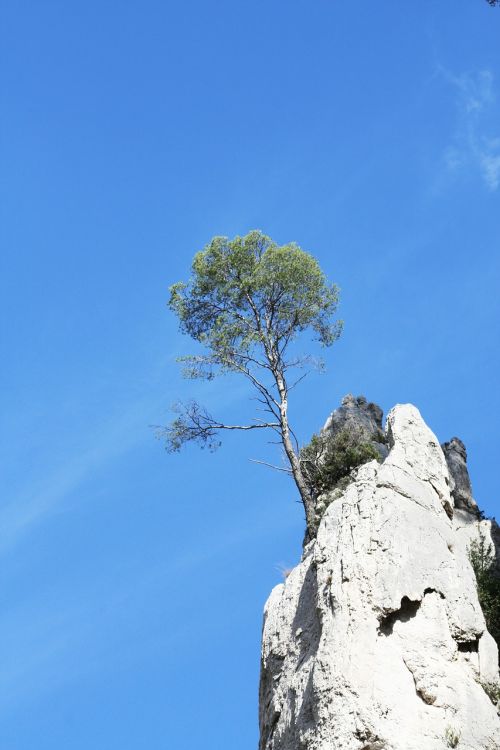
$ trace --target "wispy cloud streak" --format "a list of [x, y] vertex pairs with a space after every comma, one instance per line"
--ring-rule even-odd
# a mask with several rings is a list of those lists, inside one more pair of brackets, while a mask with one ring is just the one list
[[[34, 475], [27, 469], [23, 485], [5, 493], [5, 498], [0, 507], [0, 554], [8, 552], [28, 533], [57, 513], [68, 507], [71, 496], [76, 494], [88, 479], [113, 462], [118, 460], [144, 441], [154, 442], [154, 432], [150, 424], [159, 416], [160, 420], [168, 422], [171, 416], [167, 405], [175, 401], [172, 387], [162, 390], [161, 383], [152, 383], [149, 392], [126, 404], [117, 401], [113, 406], [114, 417], [94, 421], [93, 427], [80, 433], [77, 446], [59, 455], [55, 464], [42, 475]], [[211, 409], [225, 408], [247, 400], [248, 390], [244, 383], [234, 383], [228, 393], [227, 382], [222, 381], [197, 388], [208, 397]], [[180, 395], [184, 397], [190, 395], [186, 385], [179, 385]], [[54, 452], [59, 449], [54, 442]]]
[[[137, 660], [145, 661], [150, 654], [157, 660], [159, 653], [164, 658], [174, 657], [183, 642], [192, 643], [199, 620], [187, 621], [173, 617], [170, 611], [173, 587], [183, 578], [211, 570], [214, 576], [222, 561], [240, 554], [241, 546], [252, 542], [253, 547], [275, 533], [275, 525], [263, 526], [248, 519], [249, 523], [243, 523], [230, 535], [225, 535], [204, 548], [192, 541], [172, 556], [167, 555], [157, 563], [138, 559], [126, 567], [127, 574], [117, 576], [114, 568], [104, 569], [98, 578], [81, 580], [76, 591], [73, 585], [54, 588], [50, 586], [10, 609], [6, 608], [0, 621], [0, 715], [4, 718], [9, 712], [68, 684], [77, 684], [84, 677], [131, 669]], [[279, 519], [281, 525], [293, 527], [294, 519]], [[204, 622], [204, 629], [217, 626], [217, 619]], [[137, 638], [137, 627], [141, 629], [141, 638]], [[168, 649], [170, 643], [175, 644], [175, 649]]]
[[456, 92], [457, 114], [457, 124], [450, 144], [444, 153], [444, 161], [448, 171], [455, 174], [472, 169], [479, 172], [489, 190], [496, 191], [500, 184], [500, 110], [496, 96], [494, 75], [490, 70], [484, 70], [474, 73], [466, 73], [456, 76], [441, 66], [439, 72]]
[[54, 469], [42, 478], [27, 477], [27, 486], [15, 493], [0, 510], [0, 551], [4, 552], [11, 548], [17, 541], [35, 525], [58, 510], [67, 498], [91, 475], [110, 462], [129, 451], [134, 445], [150, 436], [147, 426], [144, 422], [148, 404], [141, 400], [127, 408], [120, 416], [101, 424], [97, 423], [93, 431], [81, 437], [81, 449], [61, 457]]

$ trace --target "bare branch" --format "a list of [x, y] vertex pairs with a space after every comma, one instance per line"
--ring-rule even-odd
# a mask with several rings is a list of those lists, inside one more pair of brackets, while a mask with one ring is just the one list
[[289, 475], [293, 474], [292, 470], [284, 467], [279, 467], [264, 461], [260, 460], [253, 459], [249, 459], [250, 461], [254, 463], [263, 465], [273, 469], [279, 471], [286, 473]]
[[267, 387], [252, 374], [249, 369], [243, 366], [236, 366], [234, 367], [252, 382], [252, 383], [262, 395], [273, 414], [278, 418], [278, 413], [274, 412], [273, 405], [279, 411], [280, 405], [273, 396]]
[[247, 354], [238, 353], [234, 352], [234, 355], [246, 361], [246, 362], [250, 362], [261, 368], [271, 371], [269, 364], [262, 362]]
[[227, 425], [220, 423], [214, 423], [213, 428], [219, 430], [219, 429], [234, 430], [248, 430], [262, 428], [266, 428], [279, 427], [279, 423], [261, 423], [249, 425]]
[[308, 371], [305, 373], [300, 377], [293, 383], [289, 386], [288, 390], [290, 391], [291, 390], [296, 386], [309, 374], [310, 374], [310, 371]]
[[298, 456], [300, 451], [300, 447], [298, 439], [295, 433], [291, 427], [289, 425], [289, 431], [293, 438], [295, 443], [296, 451], [297, 456]]

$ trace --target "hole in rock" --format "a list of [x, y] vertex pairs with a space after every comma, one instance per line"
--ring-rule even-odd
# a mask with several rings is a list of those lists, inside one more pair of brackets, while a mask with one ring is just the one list
[[416, 615], [421, 603], [420, 601], [411, 601], [408, 597], [404, 596], [401, 601], [401, 605], [400, 609], [390, 613], [380, 621], [379, 632], [387, 636], [393, 633], [394, 624], [398, 621], [406, 622], [413, 618]]
[[[401, 607], [397, 610], [388, 614], [380, 620], [379, 632], [385, 635], [389, 635], [392, 634], [394, 625], [396, 621], [406, 622], [415, 617], [422, 602], [421, 600], [412, 600], [405, 596], [401, 600]], [[427, 594], [438, 593], [441, 599], [445, 599], [445, 595], [432, 588], [425, 588], [422, 599], [423, 600]]]
[[475, 638], [474, 640], [466, 641], [458, 641], [457, 644], [459, 652], [466, 653], [478, 653], [479, 638]]

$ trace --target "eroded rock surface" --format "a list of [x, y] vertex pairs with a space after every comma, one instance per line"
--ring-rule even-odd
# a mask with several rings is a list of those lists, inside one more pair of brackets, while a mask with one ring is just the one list
[[383, 410], [376, 404], [369, 401], [363, 396], [356, 397], [349, 393], [343, 399], [340, 407], [333, 411], [324, 425], [322, 432], [333, 436], [345, 429], [357, 433], [361, 440], [372, 442], [382, 458], [386, 457], [388, 452], [382, 427]]
[[458, 750], [500, 750], [500, 721], [496, 709], [480, 683], [498, 681], [497, 646], [486, 629], [466, 548], [480, 527], [491, 535], [490, 521], [477, 522], [468, 511], [454, 509], [448, 468], [441, 446], [413, 405], [396, 406], [389, 414], [386, 430], [390, 453], [382, 464], [373, 461], [359, 468], [356, 477], [340, 498], [329, 504], [320, 524], [317, 537], [305, 548], [302, 561], [271, 594], [265, 608], [260, 693], [260, 750], [442, 750], [448, 746], [447, 733], [459, 734]]
[[478, 507], [472, 495], [472, 488], [467, 465], [467, 452], [464, 444], [458, 437], [453, 437], [450, 441], [442, 444], [442, 448], [446, 459], [450, 476], [450, 488], [456, 508], [467, 510], [478, 515]]

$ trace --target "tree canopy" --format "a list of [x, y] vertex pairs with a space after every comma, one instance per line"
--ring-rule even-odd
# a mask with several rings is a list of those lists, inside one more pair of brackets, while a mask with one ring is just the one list
[[[315, 258], [293, 242], [280, 246], [261, 232], [255, 230], [242, 237], [216, 237], [193, 258], [191, 278], [186, 282], [178, 282], [170, 288], [169, 308], [179, 317], [181, 331], [189, 335], [202, 346], [202, 353], [180, 357], [185, 377], [209, 379], [227, 373], [238, 373], [247, 379], [254, 390], [264, 418], [255, 416], [248, 424], [233, 425], [214, 419], [204, 407], [194, 401], [177, 405], [178, 415], [164, 431], [168, 450], [177, 451], [189, 440], [214, 449], [220, 444], [219, 435], [224, 430], [270, 429], [277, 433], [285, 454], [285, 467], [276, 467], [292, 475], [304, 505], [308, 526], [312, 515], [312, 491], [301, 469], [298, 440], [289, 423], [288, 414], [289, 393], [313, 367], [322, 367], [322, 362], [310, 354], [297, 353], [294, 343], [301, 334], [307, 333], [323, 347], [330, 347], [341, 334], [342, 323], [335, 318], [339, 300], [339, 288], [328, 281]], [[301, 369], [291, 380], [290, 373]]]

